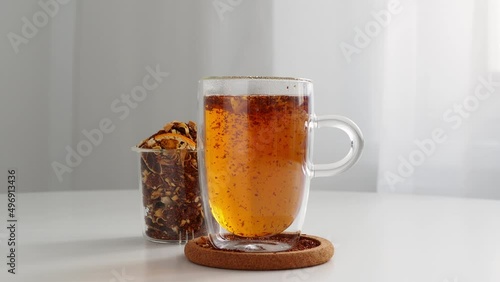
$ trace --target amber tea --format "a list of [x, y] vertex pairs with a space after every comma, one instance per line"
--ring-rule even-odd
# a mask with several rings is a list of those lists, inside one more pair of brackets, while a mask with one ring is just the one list
[[266, 95], [248, 95], [242, 96], [219, 95], [204, 97], [205, 139], [205, 160], [208, 195], [212, 214], [219, 224], [233, 234], [245, 237], [260, 237], [281, 233], [292, 224], [301, 206], [307, 174], [305, 167], [308, 143], [308, 131], [307, 124], [310, 110], [308, 96]]
[[[220, 77], [207, 77], [200, 80], [198, 89], [200, 126], [197, 140], [200, 183], [209, 241], [216, 249], [249, 252], [278, 252], [293, 249], [299, 240], [306, 213], [311, 178], [332, 176], [351, 168], [361, 155], [363, 140], [361, 132], [355, 123], [345, 117], [336, 115], [316, 116], [313, 111], [313, 84], [310, 80], [302, 78], [250, 76], [224, 76]], [[350, 149], [341, 160], [319, 164], [312, 163], [312, 135], [319, 128], [336, 128], [346, 133], [350, 141]]]

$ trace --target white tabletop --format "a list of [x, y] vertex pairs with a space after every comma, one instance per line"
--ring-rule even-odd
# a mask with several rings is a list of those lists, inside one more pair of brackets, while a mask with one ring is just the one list
[[[304, 232], [329, 239], [335, 244], [335, 255], [331, 261], [320, 266], [297, 270], [275, 271], [238, 271], [215, 269], [196, 265], [187, 261], [183, 255], [183, 246], [148, 243], [141, 237], [140, 194], [136, 191], [65, 192], [18, 194], [17, 275], [7, 274], [7, 266], [2, 262], [0, 281], [104, 281], [108, 282], [143, 281], [265, 281], [325, 281], [400, 282], [407, 281], [430, 282], [500, 282], [500, 201], [496, 201], [420, 196], [316, 191], [312, 190], [310, 197]], [[2, 228], [1, 257], [7, 257], [6, 229]], [[6, 195], [0, 195], [1, 216], [6, 225]]]

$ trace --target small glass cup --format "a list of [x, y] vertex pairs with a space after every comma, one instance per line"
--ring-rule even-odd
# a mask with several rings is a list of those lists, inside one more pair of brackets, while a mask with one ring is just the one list
[[159, 243], [174, 243], [181, 244], [199, 236], [206, 235], [205, 220], [202, 197], [199, 188], [197, 154], [197, 150], [181, 149], [146, 149], [135, 147], [131, 149], [139, 154], [139, 185], [142, 196], [142, 215], [144, 219], [143, 235], [147, 240]]
[[[270, 77], [209, 77], [199, 81], [199, 119], [198, 142], [201, 184], [207, 219], [207, 227], [210, 240], [216, 248], [249, 252], [274, 252], [283, 251], [293, 248], [299, 239], [305, 216], [310, 182], [313, 177], [331, 176], [346, 170], [352, 166], [359, 158], [363, 147], [363, 139], [361, 131], [353, 121], [341, 116], [326, 116], [316, 117], [313, 110], [313, 84], [309, 79]], [[337, 128], [349, 135], [351, 148], [345, 157], [339, 161], [327, 164], [313, 164], [311, 159], [312, 155], [312, 138], [314, 129], [323, 127]]]

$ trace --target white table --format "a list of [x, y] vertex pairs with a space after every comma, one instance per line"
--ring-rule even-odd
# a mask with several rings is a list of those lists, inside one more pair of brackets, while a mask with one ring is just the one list
[[[141, 221], [139, 212], [140, 194], [136, 191], [66, 192], [18, 194], [18, 256], [17, 275], [11, 275], [6, 272], [6, 264], [2, 263], [0, 281], [104, 281], [108, 282], [141, 281], [249, 281], [253, 282], [274, 281], [323, 281], [402, 282], [406, 281], [425, 282], [500, 282], [500, 201], [479, 200], [437, 197], [317, 191], [312, 190], [310, 197], [304, 233], [317, 235], [330, 239], [336, 247], [334, 258], [324, 265], [306, 269], [262, 272], [221, 270], [195, 265], [187, 261], [183, 255], [183, 246], [148, 243], [141, 236]], [[7, 257], [6, 241], [6, 228], [2, 228], [1, 257]], [[6, 224], [6, 195], [0, 195], [1, 216]]]

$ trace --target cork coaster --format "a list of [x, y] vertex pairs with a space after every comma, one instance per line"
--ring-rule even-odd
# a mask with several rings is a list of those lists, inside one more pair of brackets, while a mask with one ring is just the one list
[[289, 251], [270, 253], [255, 253], [232, 251], [215, 249], [210, 242], [207, 236], [203, 236], [189, 241], [186, 245], [184, 251], [185, 255], [189, 261], [200, 265], [217, 268], [243, 270], [277, 270], [301, 268], [313, 266], [322, 264], [328, 261], [333, 257], [334, 249], [333, 244], [329, 241], [320, 237], [302, 234], [297, 247]]

